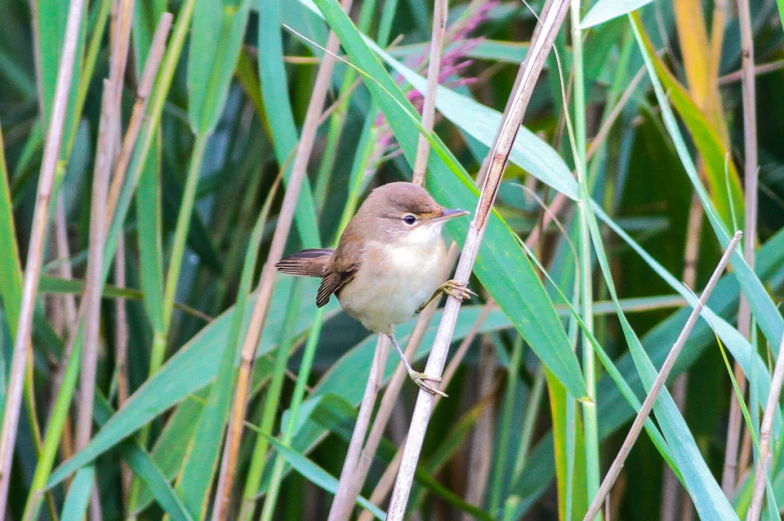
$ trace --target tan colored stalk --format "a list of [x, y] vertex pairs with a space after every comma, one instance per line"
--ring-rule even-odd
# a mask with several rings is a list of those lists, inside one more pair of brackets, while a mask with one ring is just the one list
[[117, 162], [109, 193], [107, 204], [107, 220], [111, 223], [122, 188], [127, 170], [144, 118], [150, 93], [154, 83], [165, 49], [165, 43], [171, 27], [173, 16], [169, 13], [163, 13], [156, 29], [138, 88], [135, 103], [133, 107], [131, 117]]
[[[389, 342], [387, 337], [379, 334], [372, 365], [360, 405], [357, 418], [341, 472], [338, 488], [332, 503], [328, 517], [328, 521], [343, 521], [349, 518], [356, 502], [356, 496], [353, 492], [357, 483], [361, 487], [365, 477], [357, 474], [357, 466], [361, 454], [380, 385], [383, 380], [383, 373], [386, 363], [389, 350]], [[375, 372], [376, 368], [381, 371], [380, 375]]]
[[[110, 174], [116, 154], [115, 145], [121, 125], [120, 98], [129, 45], [133, 0], [118, 0], [112, 42], [110, 77], [104, 83], [104, 88], [92, 188], [89, 240], [89, 251], [84, 296], [85, 320], [80, 382], [80, 399], [77, 419], [76, 448], [81, 449], [88, 445], [92, 432], [92, 421], [100, 330], [100, 318], [104, 248], [107, 231], [106, 208], [110, 181]], [[96, 508], [91, 509], [95, 515]]]
[[673, 367], [705, 305], [729, 262], [731, 256], [741, 239], [743, 232], [737, 231], [724, 253], [672, 348], [668, 354], [635, 418], [633, 423], [620, 449], [606, 475], [583, 520], [588, 521], [594, 518], [600, 511], [612, 487], [619, 475], [630, 452], [655, 404], [657, 399], [669, 376]]
[[[105, 208], [108, 191], [110, 171], [114, 155], [113, 150], [116, 125], [114, 119], [119, 116], [114, 111], [114, 86], [111, 80], [104, 80], [104, 88], [91, 196], [91, 203], [88, 259], [84, 295], [82, 303], [84, 311], [84, 327], [78, 409], [76, 427], [76, 449], [80, 450], [88, 445], [92, 433], [94, 396], [100, 336], [102, 280], [102, 274], [106, 233]], [[91, 518], [100, 521], [102, 517], [96, 482], [93, 482], [90, 503]]]
[[80, 27], [85, 4], [85, 0], [72, 0], [69, 6], [63, 48], [60, 60], [50, 123], [45, 142], [26, 264], [22, 298], [3, 416], [2, 428], [0, 432], [0, 516], [5, 512], [15, 443], [27, 360], [31, 342], [32, 322], [41, 269], [49, 215], [50, 199], [63, 135], [63, 131]]
[[[435, 0], [433, 12], [429, 61], [427, 75], [427, 89], [424, 98], [422, 114], [422, 125], [425, 132], [432, 132], [435, 116], [435, 101], [440, 71], [441, 57], [448, 13], [448, 0]], [[420, 133], [415, 160], [412, 182], [423, 187], [430, 148], [429, 141], [424, 133]]]
[[[365, 448], [362, 454], [357, 472], [366, 475], [369, 469], [378, 446], [382, 438], [384, 429], [394, 407], [396, 398], [402, 384], [407, 378], [407, 372], [399, 366], [393, 378], [398, 377], [397, 387], [394, 392], [390, 392], [395, 381], [390, 381], [390, 385], [379, 408], [379, 412]], [[441, 388], [447, 388], [477, 335], [481, 327], [491, 311], [496, 308], [495, 302], [491, 300], [484, 305], [480, 314], [459, 346], [442, 376]], [[396, 473], [402, 460], [403, 451], [401, 447], [396, 453], [373, 492], [371, 497], [370, 502], [377, 505], [387, 496], [394, 483]], [[372, 514], [365, 509], [359, 517], [359, 521], [368, 521], [372, 520]], [[407, 347], [407, 352], [415, 339], [412, 332], [412, 336]], [[385, 417], [383, 422], [378, 422], [383, 410]], [[440, 402], [443, 397], [437, 395], [436, 404]], [[406, 352], [406, 356], [411, 356], [416, 349], [412, 349], [410, 353]], [[421, 341], [421, 337], [416, 340], [416, 346]], [[388, 400], [388, 395], [393, 398]]]
[[[63, 191], [59, 195], [55, 210], [54, 226], [55, 230], [55, 245], [58, 260], [57, 273], [59, 277], [68, 280], [73, 278], [71, 264], [68, 260], [70, 256], [67, 233], [66, 217]], [[67, 339], [73, 336], [78, 325], [77, 320], [77, 309], [75, 296], [71, 294], [65, 294], [55, 298], [55, 303], [62, 306], [62, 314], [55, 311], [55, 315], [59, 317], [62, 323], [55, 326], [55, 330], [62, 338]], [[63, 460], [68, 459], [74, 452], [74, 448], [72, 432], [72, 420], [70, 415], [67, 419], [61, 441], [61, 447]], [[52, 380], [54, 382], [62, 382], [73, 344], [70, 342], [66, 342], [61, 358], [57, 364]], [[59, 386], [55, 385], [51, 388], [50, 403], [52, 408], [54, 406], [56, 395], [54, 394]]]
[[[474, 427], [466, 471], [466, 486], [465, 501], [473, 505], [483, 505], [490, 472], [493, 454], [494, 430], [495, 419], [493, 415], [495, 399], [490, 406], [483, 409]], [[496, 360], [492, 339], [488, 334], [484, 334], [481, 339], [478, 376], [479, 381], [477, 394], [481, 397], [489, 396], [494, 397]], [[475, 519], [471, 513], [463, 513], [462, 521], [471, 521]], [[515, 375], [509, 376], [516, 379]]]
[[[738, 0], [738, 12], [741, 35], [742, 61], [742, 94], [744, 133], [745, 234], [743, 250], [745, 260], [753, 271], [755, 263], [755, 256], [758, 178], [757, 159], [756, 102], [754, 70], [754, 55], [749, 0]], [[731, 404], [721, 490], [730, 498], [735, 488], [738, 460], [738, 448], [742, 422], [739, 401], [732, 399]], [[751, 326], [751, 312], [745, 296], [741, 291], [738, 315], [738, 330], [745, 338], [750, 338]], [[742, 393], [745, 392], [745, 376], [736, 360], [734, 372]]]
[[[778, 60], [765, 64], [754, 66], [754, 75], [756, 76], [765, 74], [779, 70], [784, 68], [784, 59]], [[718, 81], [719, 86], [723, 86], [741, 80], [744, 74], [744, 70], [742, 69], [720, 77]]]
[[[227, 515], [247, 406], [248, 393], [255, 354], [268, 311], [276, 274], [275, 264], [282, 256], [292, 223], [297, 202], [314, 142], [319, 122], [329, 88], [339, 42], [336, 35], [330, 31], [327, 46], [317, 74], [291, 171], [277, 225], [270, 247], [266, 263], [263, 268], [257, 291], [257, 296], [241, 351], [240, 367], [236, 384], [235, 398], [232, 406], [213, 510], [213, 521], [224, 521]], [[350, 11], [352, 0], [343, 0], [341, 4], [345, 12]]]
[[[359, 457], [364, 452], [363, 447], [368, 424], [357, 421], [355, 426], [341, 473], [338, 489], [330, 509], [328, 521], [343, 521], [349, 518], [367, 473], [358, 469]], [[424, 98], [421, 123], [424, 132], [432, 133], [435, 117], [435, 103], [448, 10], [448, 0], [435, 0], [434, 7], [426, 91]], [[424, 133], [420, 133], [416, 154], [412, 182], [420, 186], [424, 186], [426, 170], [430, 148], [430, 144]], [[369, 379], [359, 411], [359, 418], [369, 417], [375, 405], [377, 389], [373, 390], [374, 384]], [[416, 326], [423, 334], [427, 328], [438, 303], [433, 303], [427, 312], [421, 314]], [[396, 385], [394, 392], [391, 383], [385, 394], [385, 401], [387, 396], [396, 398], [402, 386], [402, 379], [400, 385]], [[420, 341], [413, 343], [409, 341], [405, 352], [408, 357], [412, 356]], [[381, 425], [382, 431], [389, 418], [390, 409], [385, 418], [378, 415], [374, 424]], [[384, 340], [381, 336], [377, 346], [377, 352], [381, 347]], [[454, 260], [447, 263], [451, 270]], [[370, 452], [375, 453], [375, 447]]]
[[[116, 298], [115, 303], [115, 368], [117, 387], [117, 410], [121, 409], [127, 401], [129, 396], [129, 386], [127, 362], [128, 344], [128, 335], [126, 302], [124, 298]], [[115, 284], [121, 288], [126, 288], [125, 242], [124, 235], [120, 234], [118, 238], [115, 261]], [[123, 505], [127, 511], [132, 475], [131, 470], [123, 460], [121, 464], [121, 485]]]
[[759, 454], [757, 461], [753, 490], [752, 502], [747, 513], [746, 521], [759, 521], [761, 513], [765, 490], [768, 479], [767, 475], [772, 457], [770, 446], [773, 423], [778, 408], [780, 395], [784, 381], [784, 335], [778, 351], [778, 356], [773, 374], [760, 429]]
[[[703, 217], [699, 197], [694, 192], [690, 206], [687, 227], [687, 235], [685, 243], [683, 282], [686, 286], [691, 288], [696, 287], [697, 264], [698, 260]], [[680, 514], [684, 504], [691, 506], [689, 496], [684, 494], [680, 505], [678, 500], [679, 482], [676, 476], [669, 468], [665, 466], [662, 488], [662, 494], [661, 521], [684, 521]], [[685, 412], [686, 394], [688, 379], [688, 372], [684, 372], [674, 382], [672, 392], [673, 401], [681, 412]]]
[[[474, 218], [470, 225], [456, 272], [455, 279], [459, 282], [468, 282], [493, 204], [515, 139], [519, 130], [534, 87], [570, 4], [565, 0], [550, 0], [544, 6], [541, 20], [533, 36], [530, 47], [506, 110], [495, 142], [486, 161], [486, 174]], [[387, 521], [403, 521], [427, 427], [435, 405], [434, 396], [427, 393], [419, 392], [387, 516]], [[425, 371], [429, 375], [440, 377], [443, 371], [461, 303], [459, 299], [449, 296], [447, 301]]]
[[[372, 462], [403, 385], [409, 378], [404, 366], [400, 364], [393, 373], [383, 397], [366, 442], [364, 441], [365, 435], [363, 431], [359, 443], [361, 452], [350, 467], [351, 471], [348, 475], [350, 479], [344, 480], [341, 471], [341, 481], [330, 511], [330, 518], [333, 511], [340, 516], [333, 519], [342, 521], [349, 518], [368, 473]], [[404, 353], [408, 360], [413, 358], [431, 321], [441, 299], [440, 298], [433, 302], [420, 313], [414, 329], [409, 337]], [[458, 250], [457, 246], [453, 244], [448, 251], [442, 278], [446, 278], [451, 271], [457, 258]], [[335, 507], [342, 489], [341, 505], [339, 509]], [[442, 380], [442, 386], [446, 389], [447, 380]], [[353, 443], [357, 431], [355, 426], [355, 431], [352, 435]], [[359, 415], [363, 413], [361, 406]], [[344, 461], [344, 469], [348, 468]], [[370, 404], [371, 410], [375, 404]]]

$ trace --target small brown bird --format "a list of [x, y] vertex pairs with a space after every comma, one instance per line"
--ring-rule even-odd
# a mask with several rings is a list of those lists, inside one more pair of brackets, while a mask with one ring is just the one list
[[322, 281], [316, 297], [317, 307], [326, 306], [332, 294], [336, 295], [343, 309], [370, 331], [387, 336], [395, 347], [412, 380], [421, 388], [433, 394], [446, 395], [425, 381], [439, 382], [440, 378], [431, 377], [414, 370], [406, 359], [394, 336], [394, 326], [407, 321], [443, 292], [465, 301], [474, 293], [452, 279], [442, 284], [438, 282], [444, 268], [446, 250], [441, 230], [448, 219], [468, 214], [465, 210], [444, 209], [422, 188], [409, 182], [396, 182], [381, 186], [370, 193], [342, 234], [336, 249], [307, 249], [283, 259], [275, 265], [283, 273], [295, 275], [321, 277]]

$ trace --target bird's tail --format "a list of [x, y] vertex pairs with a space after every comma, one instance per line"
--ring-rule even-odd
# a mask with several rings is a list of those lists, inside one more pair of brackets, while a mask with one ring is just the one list
[[276, 265], [277, 269], [282, 273], [301, 276], [323, 277], [326, 271], [327, 266], [334, 253], [333, 249], [306, 249], [280, 260]]

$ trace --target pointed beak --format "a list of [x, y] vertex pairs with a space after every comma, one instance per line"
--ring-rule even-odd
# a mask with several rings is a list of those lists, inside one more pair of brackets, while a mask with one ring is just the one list
[[431, 222], [437, 222], [446, 221], [456, 217], [464, 216], [470, 213], [464, 210], [458, 209], [443, 209], [440, 215], [432, 219]]

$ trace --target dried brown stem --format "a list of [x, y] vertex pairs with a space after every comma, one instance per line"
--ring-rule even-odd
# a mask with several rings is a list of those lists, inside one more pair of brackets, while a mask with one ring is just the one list
[[389, 352], [389, 339], [384, 335], [378, 335], [378, 340], [367, 383], [360, 406], [358, 415], [340, 476], [340, 483], [330, 510], [328, 521], [341, 521], [349, 518], [356, 500], [356, 495], [352, 495], [353, 489], [352, 484], [358, 482], [355, 478], [356, 469], [360, 456], [380, 385], [383, 379], [384, 370]]
[[[687, 287], [695, 287], [702, 225], [702, 208], [698, 196], [694, 192], [690, 206], [687, 227], [687, 235], [685, 243], [683, 282]], [[665, 467], [662, 488], [662, 496], [661, 521], [676, 521], [681, 518], [680, 514], [682, 507], [678, 501], [679, 481], [671, 469]], [[688, 381], [688, 372], [684, 372], [675, 381], [673, 385], [672, 396], [674, 402], [681, 412], [685, 411], [686, 392]], [[683, 502], [689, 503], [690, 499], [684, 494]]]
[[[483, 504], [490, 474], [492, 464], [494, 435], [494, 420], [492, 402], [490, 407], [485, 407], [477, 420], [473, 431], [466, 475], [466, 490], [465, 499], [469, 504], [478, 505]], [[487, 334], [483, 334], [481, 339], [478, 376], [478, 396], [494, 396], [496, 361], [492, 338]], [[462, 521], [471, 521], [475, 519], [471, 513], [463, 513]]]
[[[99, 345], [102, 283], [102, 272], [106, 231], [105, 210], [113, 152], [115, 122], [112, 120], [119, 115], [114, 113], [114, 86], [111, 80], [104, 80], [104, 88], [91, 198], [91, 204], [88, 260], [84, 296], [82, 304], [85, 316], [78, 409], [76, 428], [76, 449], [82, 449], [87, 446], [91, 437], [95, 383]], [[92, 518], [100, 517], [100, 505], [96, 503], [97, 497], [94, 486], [91, 501]]]
[[47, 229], [51, 194], [61, 145], [78, 39], [85, 0], [73, 0], [69, 6], [63, 48], [60, 60], [50, 124], [47, 133], [42, 161], [25, 272], [22, 298], [3, 416], [2, 428], [0, 432], [0, 516], [6, 511], [9, 482], [27, 361], [31, 340], [32, 320], [39, 281]]
[[[376, 449], [368, 440], [369, 446], [363, 447], [368, 424], [357, 421], [341, 473], [339, 486], [330, 510], [328, 521], [342, 521], [349, 518], [369, 468], [369, 462], [365, 469], [357, 468], [360, 453], [371, 462]], [[432, 132], [435, 116], [435, 102], [448, 9], [448, 0], [435, 0], [426, 90], [422, 112], [422, 125], [424, 132]], [[425, 174], [430, 148], [430, 144], [424, 133], [420, 133], [416, 155], [412, 182], [420, 186], [424, 186]], [[385, 415], [378, 414], [374, 423], [374, 432], [370, 435], [381, 438], [378, 431], [382, 432], [391, 412], [391, 401], [387, 397], [397, 397], [402, 386], [402, 378], [393, 388], [391, 383], [384, 396], [385, 404], [389, 409], [384, 411]], [[370, 390], [374, 382], [368, 381], [364, 396], [369, 398], [372, 394], [372, 401], [363, 399], [358, 413], [360, 418], [369, 417], [375, 405], [376, 391]], [[435, 309], [435, 305], [431, 305], [428, 312], [421, 314], [416, 326], [421, 331], [419, 339], [427, 327]], [[406, 350], [406, 356], [411, 356], [410, 350], [415, 351], [419, 343], [409, 341]], [[397, 376], [402, 367], [398, 367]], [[451, 270], [454, 260], [449, 265]], [[381, 339], [377, 351], [381, 346]]]
[[[400, 386], [407, 376], [406, 371], [399, 366], [382, 401], [374, 425], [363, 453], [358, 471], [366, 475], [371, 464], [385, 427], [394, 406]], [[482, 325], [492, 310], [496, 308], [495, 302], [491, 300], [484, 305], [482, 311], [459, 346], [442, 376], [441, 387], [447, 388], [477, 335]], [[374, 490], [370, 499], [371, 503], [378, 504], [387, 496], [394, 483], [394, 478], [402, 459], [403, 451], [401, 447], [397, 452]], [[412, 356], [422, 338], [417, 339], [415, 348], [411, 349], [416, 328], [406, 349], [406, 356]], [[358, 521], [368, 521], [372, 520], [372, 514], [368, 511], [363, 511]], [[397, 388], [391, 392], [395, 377], [398, 377]], [[383, 410], [386, 416], [383, 422], [378, 421]], [[442, 396], [436, 396], [436, 404], [440, 402]]]
[[[756, 102], [754, 68], [754, 55], [749, 0], [738, 0], [738, 12], [741, 35], [742, 61], [742, 94], [744, 133], [744, 148], [745, 234], [743, 250], [745, 261], [753, 271], [755, 263], [755, 253], [758, 185], [756, 117]], [[738, 448], [742, 426], [739, 401], [731, 400], [730, 413], [721, 490], [730, 498], [736, 485], [736, 481]], [[738, 330], [744, 337], [749, 338], [751, 329], [751, 312], [745, 295], [741, 292], [738, 315]], [[736, 379], [742, 391], [745, 391], [745, 375], [736, 360], [734, 371]]]
[[[129, 396], [129, 386], [127, 360], [128, 342], [128, 335], [126, 302], [124, 298], [118, 298], [114, 300], [116, 317], [115, 334], [115, 357], [117, 389], [117, 410], [121, 409], [127, 401]], [[122, 288], [126, 287], [125, 239], [123, 234], [119, 234], [115, 260], [115, 282], [117, 286]], [[132, 472], [125, 462], [121, 463], [121, 482], [123, 503], [127, 510], [132, 478]]]
[[[754, 76], [761, 75], [776, 71], [784, 68], [784, 59], [778, 60], [765, 64], [754, 66]], [[727, 85], [736, 81], [740, 81], [743, 77], [745, 72], [742, 68], [741, 70], [736, 71], [720, 77], [718, 80], [719, 85], [722, 86]]]
[[741, 240], [742, 232], [737, 231], [724, 253], [672, 348], [668, 354], [649, 391], [620, 449], [606, 475], [583, 520], [588, 521], [593, 519], [599, 514], [606, 498], [619, 475], [630, 452], [655, 404], [657, 399], [669, 376], [673, 367], [705, 305], [728, 263], [733, 252]]
[[[434, 5], [429, 60], [427, 75], [427, 89], [424, 95], [422, 114], [422, 125], [425, 132], [432, 132], [435, 115], [435, 102], [441, 63], [441, 58], [448, 12], [448, 0], [435, 0]], [[424, 133], [420, 133], [415, 160], [412, 182], [423, 187], [430, 148], [429, 141]]]
[[165, 43], [171, 27], [173, 16], [169, 13], [164, 13], [161, 17], [152, 41], [147, 61], [137, 91], [136, 99], [117, 163], [112, 181], [107, 204], [107, 219], [110, 223], [121, 193], [128, 166], [143, 122], [149, 96], [157, 74], [165, 49]]
[[[495, 142], [486, 161], [486, 173], [474, 219], [470, 225], [456, 273], [455, 279], [460, 283], [469, 279], [478, 251], [488, 218], [493, 205], [512, 146], [519, 130], [533, 90], [557, 32], [560, 28], [570, 3], [565, 0], [551, 0], [546, 3], [541, 20], [533, 36], [529, 50], [516, 83]], [[391, 499], [387, 519], [391, 521], [399, 521], [403, 519], [413, 483], [414, 475], [429, 421], [435, 405], [434, 395], [419, 392], [403, 454], [400, 468]], [[444, 367], [461, 302], [460, 300], [450, 296], [447, 301], [425, 371], [428, 375], [440, 377]]]
[[747, 513], [746, 521], [758, 521], [761, 514], [767, 479], [767, 475], [772, 457], [770, 446], [772, 427], [779, 404], [779, 400], [784, 380], [784, 335], [778, 351], [778, 356], [771, 381], [770, 389], [760, 429], [759, 453], [757, 461], [753, 490], [752, 502]]
[[[270, 247], [266, 263], [263, 268], [257, 291], [257, 296], [241, 352], [241, 363], [228, 427], [213, 511], [213, 521], [222, 521], [226, 519], [236, 467], [247, 404], [248, 392], [255, 353], [268, 311], [276, 273], [275, 265], [281, 258], [292, 223], [297, 202], [313, 147], [318, 126], [328, 91], [339, 43], [336, 34], [330, 32], [326, 49], [319, 68], [308, 107], [277, 225]], [[348, 13], [353, 0], [343, 0], [341, 5]]]
[[[401, 363], [396, 369], [391, 378], [380, 404], [369, 435], [361, 450], [360, 457], [351, 467], [350, 479], [344, 480], [341, 472], [341, 479], [336, 498], [330, 511], [330, 518], [335, 510], [340, 516], [333, 519], [341, 521], [349, 517], [362, 487], [377, 449], [389, 420], [402, 387], [408, 376], [404, 367]], [[410, 360], [415, 354], [438, 306], [440, 299], [436, 299], [420, 313], [416, 324], [408, 340], [404, 354]], [[457, 246], [453, 244], [448, 251], [442, 280], [446, 278], [454, 265], [458, 252]], [[345, 498], [340, 500], [344, 503], [337, 510], [336, 504], [342, 491]], [[441, 382], [445, 385], [449, 383], [445, 380]], [[364, 432], [361, 439], [364, 441]], [[344, 469], [347, 467], [344, 461]]]

